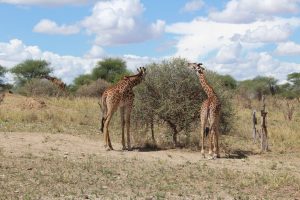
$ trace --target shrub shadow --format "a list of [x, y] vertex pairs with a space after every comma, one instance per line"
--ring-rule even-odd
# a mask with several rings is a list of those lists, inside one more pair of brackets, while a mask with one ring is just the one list
[[159, 147], [158, 146], [153, 144], [148, 144], [148, 143], [142, 146], [136, 146], [131, 149], [137, 151], [141, 152], [145, 152], [158, 151], [162, 151], [166, 150], [166, 149]]
[[227, 159], [243, 159], [248, 158], [246, 157], [253, 155], [254, 155], [258, 154], [252, 151], [242, 150], [238, 149], [236, 150], [231, 151], [224, 157]]

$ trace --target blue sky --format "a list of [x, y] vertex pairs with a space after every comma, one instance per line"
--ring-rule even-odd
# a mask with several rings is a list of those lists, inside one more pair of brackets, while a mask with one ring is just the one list
[[203, 62], [207, 68], [223, 74], [229, 74], [239, 80], [252, 78], [258, 75], [273, 76], [283, 82], [287, 74], [293, 72], [300, 72], [300, 0], [173, 0], [105, 0], [100, 1], [92, 0], [0, 0], [0, 65], [10, 68], [26, 59], [44, 59], [50, 62], [54, 70], [54, 74], [69, 83], [78, 75], [90, 72], [96, 62], [107, 57], [119, 57], [124, 59], [131, 70], [148, 63], [179, 56], [194, 62]]

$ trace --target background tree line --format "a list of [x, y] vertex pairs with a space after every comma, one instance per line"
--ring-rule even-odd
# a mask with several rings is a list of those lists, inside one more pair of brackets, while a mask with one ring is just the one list
[[[258, 76], [252, 79], [238, 81], [229, 75], [218, 75], [218, 79], [224, 88], [228, 89], [232, 92], [248, 99], [261, 99], [262, 95], [275, 95], [289, 99], [300, 98], [300, 72], [295, 72], [288, 75], [286, 84], [278, 84], [278, 80], [272, 77]], [[69, 85], [68, 89], [71, 93], [86, 96], [97, 96], [99, 91], [111, 84], [115, 83], [125, 75], [133, 74], [127, 68], [126, 63], [124, 60], [117, 58], [107, 58], [97, 63], [91, 73], [81, 75], [74, 79], [73, 83]], [[48, 62], [44, 60], [25, 60], [25, 61], [15, 66], [9, 70], [3, 66], [0, 65], [0, 84], [1, 88], [11, 87], [12, 86], [4, 82], [4, 77], [7, 72], [9, 72], [13, 74], [15, 78], [15, 82], [13, 86], [15, 91], [25, 93], [28, 95], [32, 95], [26, 89], [34, 87], [46, 87], [46, 89], [42, 95], [54, 95], [55, 87], [45, 80], [41, 80], [42, 75], [51, 75], [53, 71]], [[162, 65], [168, 65], [164, 61]]]

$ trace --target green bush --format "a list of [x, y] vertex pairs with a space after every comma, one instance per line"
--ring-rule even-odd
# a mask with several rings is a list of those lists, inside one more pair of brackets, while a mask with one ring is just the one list
[[76, 96], [80, 96], [95, 97], [100, 97], [106, 88], [110, 85], [107, 81], [101, 79], [97, 79], [99, 80], [94, 81], [87, 85], [83, 85], [77, 89], [76, 94]]
[[[159, 64], [150, 64], [146, 66], [147, 70], [147, 74], [143, 83], [136, 87], [135, 92], [136, 97], [134, 105], [135, 105], [132, 116], [135, 122], [140, 126], [146, 126], [159, 123], [168, 128], [169, 132], [173, 138], [173, 141], [176, 146], [177, 142], [177, 134], [182, 133], [189, 137], [192, 130], [199, 126], [199, 112], [201, 104], [207, 97], [202, 88], [195, 72], [187, 68], [187, 61], [179, 58], [168, 60], [166, 60]], [[221, 75], [208, 71], [207, 70], [206, 75], [208, 80], [212, 85], [220, 98], [222, 103], [221, 128], [221, 133], [226, 134], [231, 128], [231, 120], [233, 116], [233, 113], [229, 99], [229, 94], [218, 77]], [[167, 138], [170, 134], [166, 134]]]
[[32, 79], [28, 81], [22, 86], [17, 88], [17, 92], [24, 95], [29, 96], [61, 96], [65, 95], [63, 91], [50, 81], [43, 79]]

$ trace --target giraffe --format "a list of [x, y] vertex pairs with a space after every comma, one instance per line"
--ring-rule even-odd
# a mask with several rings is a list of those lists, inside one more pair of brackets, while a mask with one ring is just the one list
[[144, 67], [140, 67], [137, 74], [130, 76], [126, 76], [116, 84], [106, 89], [102, 95], [99, 102], [100, 108], [102, 112], [101, 126], [100, 130], [104, 133], [105, 146], [106, 150], [113, 150], [109, 134], [109, 124], [114, 113], [119, 107], [120, 109], [121, 120], [122, 134], [122, 142], [123, 150], [126, 150], [124, 129], [126, 124], [127, 140], [127, 144], [128, 150], [131, 150], [130, 137], [130, 116], [133, 104], [134, 98], [133, 87], [139, 84], [144, 78], [146, 73], [146, 69]]
[[202, 87], [207, 95], [208, 98], [202, 103], [200, 111], [201, 129], [201, 142], [202, 144], [201, 149], [201, 153], [205, 158], [204, 145], [204, 139], [207, 128], [206, 128], [208, 125], [209, 147], [209, 154], [214, 160], [214, 158], [218, 158], [220, 157], [219, 150], [219, 124], [221, 107], [221, 103], [217, 95], [207, 81], [204, 72], [205, 68], [203, 66], [202, 68], [203, 63], [188, 63], [188, 68], [193, 69], [197, 72], [200, 83]]
[[54, 85], [58, 86], [58, 87], [61, 91], [66, 92], [66, 84], [59, 79], [58, 78], [47, 75], [42, 75], [41, 78], [44, 78], [48, 80], [54, 84]]

